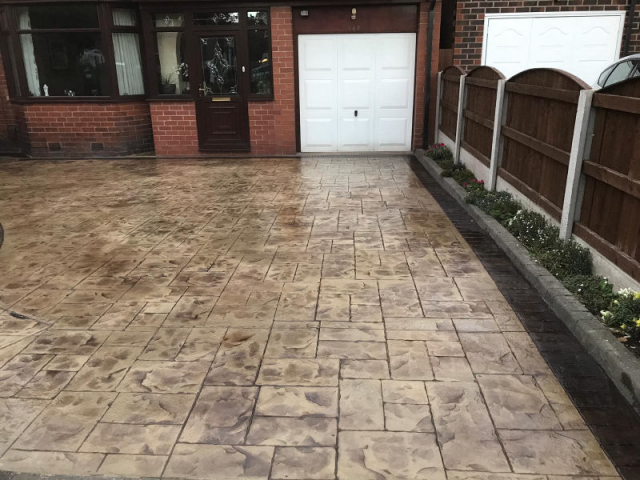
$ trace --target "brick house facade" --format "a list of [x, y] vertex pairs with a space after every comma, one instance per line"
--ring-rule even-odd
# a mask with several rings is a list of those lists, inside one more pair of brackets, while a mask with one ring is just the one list
[[[453, 50], [453, 64], [467, 69], [481, 64], [485, 14], [510, 13], [565, 12], [588, 11], [592, 12], [605, 11], [625, 11], [628, 15], [630, 0], [482, 0], [457, 0], [455, 16], [455, 29]], [[632, 24], [629, 53], [640, 53], [640, 6], [636, 10]], [[626, 27], [625, 21], [625, 31], [623, 32], [622, 45], [625, 43]]]
[[[246, 102], [249, 148], [235, 151], [202, 148], [202, 119], [198, 112], [198, 83], [174, 95], [162, 96], [154, 83], [153, 63], [158, 61], [149, 50], [153, 32], [139, 30], [145, 75], [145, 93], [134, 98], [113, 96], [102, 101], [86, 98], [73, 99], [39, 96], [35, 98], [27, 93], [34, 88], [29, 77], [30, 72], [24, 73], [27, 57], [23, 59], [16, 40], [24, 35], [20, 19], [13, 20], [17, 26], [8, 34], [5, 30], [0, 60], [10, 58], [0, 70], [0, 147], [4, 153], [17, 153], [37, 157], [110, 157], [145, 153], [166, 156], [188, 157], [218, 155], [224, 156], [237, 155], [268, 156], [296, 155], [300, 150], [298, 119], [296, 56], [297, 36], [294, 31], [293, 6], [283, 4], [270, 6], [268, 28], [262, 27], [270, 33], [270, 63], [272, 79], [272, 96], [264, 99], [246, 95]], [[434, 15], [432, 62], [429, 74], [433, 93], [437, 76], [440, 1], [417, 3], [416, 38], [415, 85], [413, 103], [411, 148], [419, 148], [422, 144], [425, 106], [427, 101], [427, 53], [429, 14]], [[3, 19], [10, 18], [19, 7], [13, 1], [4, 3]], [[103, 40], [119, 33], [114, 21], [110, 31], [100, 33]], [[122, 72], [114, 68], [111, 81], [113, 92]], [[359, 6], [359, 15], [366, 19], [367, 5]], [[122, 32], [139, 32], [127, 23]], [[431, 118], [435, 113], [435, 103], [431, 101], [429, 113]], [[105, 6], [103, 15], [108, 15], [111, 7]], [[165, 29], [155, 28], [158, 32], [163, 33]], [[143, 7], [150, 9], [148, 1]]]

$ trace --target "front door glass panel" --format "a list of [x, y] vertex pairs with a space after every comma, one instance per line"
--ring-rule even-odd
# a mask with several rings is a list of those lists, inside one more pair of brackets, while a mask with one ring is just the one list
[[202, 66], [202, 77], [203, 81], [201, 93], [205, 96], [238, 94], [237, 47], [234, 36], [211, 36], [200, 38]]

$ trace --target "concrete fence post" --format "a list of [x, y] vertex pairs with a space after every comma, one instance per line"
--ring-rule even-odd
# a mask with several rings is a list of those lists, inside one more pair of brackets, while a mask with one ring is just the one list
[[460, 78], [457, 118], [456, 123], [456, 134], [455, 143], [454, 160], [456, 163], [460, 162], [460, 156], [461, 144], [464, 133], [463, 131], [464, 127], [464, 110], [466, 106], [466, 75], [462, 75]]
[[497, 90], [493, 129], [492, 146], [489, 170], [489, 176], [486, 187], [487, 189], [492, 191], [496, 189], [498, 169], [501, 162], [503, 147], [503, 141], [501, 135], [501, 128], [506, 119], [506, 97], [505, 92], [506, 80], [502, 79], [497, 82]]
[[437, 143], [439, 142], [439, 131], [441, 112], [441, 105], [442, 83], [442, 72], [438, 72], [437, 77], [437, 91], [436, 98], [435, 121], [435, 125], [434, 142]]
[[579, 196], [581, 177], [581, 170], [585, 155], [589, 153], [589, 149], [586, 145], [591, 143], [591, 135], [593, 127], [593, 122], [590, 122], [590, 118], [595, 118], [592, 114], [592, 102], [594, 90], [581, 90], [578, 103], [570, 156], [560, 226], [560, 238], [565, 241], [571, 239], [574, 221], [577, 211], [577, 205], [579, 201]]

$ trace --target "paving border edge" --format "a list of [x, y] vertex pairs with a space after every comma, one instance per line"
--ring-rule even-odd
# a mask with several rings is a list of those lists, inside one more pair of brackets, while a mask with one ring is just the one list
[[441, 175], [442, 169], [420, 149], [415, 151], [414, 156], [439, 185], [461, 205], [465, 210], [489, 235], [504, 252], [520, 272], [535, 288], [554, 312], [569, 329], [586, 350], [604, 370], [620, 392], [636, 411], [640, 414], [640, 360], [623, 346], [607, 328], [594, 316], [547, 270], [538, 264], [516, 238], [511, 235], [499, 222], [475, 206], [465, 203], [466, 192], [453, 178], [446, 178]]

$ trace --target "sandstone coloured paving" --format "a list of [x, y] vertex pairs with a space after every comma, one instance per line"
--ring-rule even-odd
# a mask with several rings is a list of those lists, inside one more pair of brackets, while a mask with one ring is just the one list
[[10, 161], [0, 164], [0, 218], [6, 234], [0, 257], [0, 470], [53, 474], [162, 477], [191, 479], [490, 480], [613, 480], [618, 475], [509, 306], [478, 259], [402, 157], [321, 157], [297, 159], [214, 160]]

